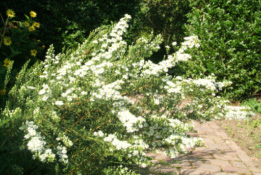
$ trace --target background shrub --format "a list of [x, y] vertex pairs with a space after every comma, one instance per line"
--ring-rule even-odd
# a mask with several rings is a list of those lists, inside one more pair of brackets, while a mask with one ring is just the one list
[[141, 1], [140, 4], [138, 14], [137, 12], [135, 20], [137, 27], [138, 31], [151, 33], [153, 30], [154, 34], [161, 34], [163, 37], [164, 41], [163, 41], [165, 45], [170, 45], [172, 41], [182, 42], [185, 34], [183, 27], [187, 20], [186, 14], [188, 13], [190, 9], [188, 0], [150, 0], [148, 1]]
[[[156, 35], [161, 34], [163, 38], [163, 42], [161, 45], [161, 49], [150, 58], [149, 59], [155, 62], [159, 62], [163, 57], [166, 53], [165, 46], [169, 45], [170, 46], [173, 41], [177, 41], [178, 44], [183, 41], [185, 34], [184, 26], [187, 22], [186, 14], [190, 11], [189, 0], [140, 0], [139, 6], [137, 7], [137, 11], [134, 16], [133, 23], [128, 33], [131, 38], [136, 39], [141, 36], [150, 35], [152, 31]], [[170, 47], [172, 52], [174, 50]]]
[[201, 75], [208, 75], [213, 73], [217, 76], [218, 80], [229, 80], [233, 82], [232, 86], [225, 89], [222, 93], [233, 99], [240, 99], [244, 97], [253, 95], [256, 93], [260, 92], [260, 70], [261, 66], [260, 51], [261, 39], [260, 41], [261, 23], [261, 5], [259, 0], [231, 0], [227, 1], [215, 0], [194, 0], [190, 2], [193, 9], [188, 15], [190, 24], [187, 27], [187, 32], [198, 36], [201, 41], [201, 48], [194, 50], [193, 59], [194, 61], [187, 64], [182, 68], [180, 72], [189, 74], [192, 76]]
[[37, 13], [33, 11], [28, 11], [26, 15], [20, 20], [17, 20], [18, 17], [14, 10], [8, 9], [4, 13], [0, 13], [1, 20], [0, 27], [0, 98], [0, 109], [4, 106], [9, 89], [11, 89], [16, 77], [19, 76], [17, 73], [25, 62], [31, 60], [31, 66], [38, 59], [45, 47], [37, 37], [37, 33], [39, 29], [41, 24], [37, 20]]
[[102, 0], [94, 0], [72, 1], [68, 0], [60, 1], [55, 0], [53, 1], [43, 1], [33, 0], [29, 1], [25, 0], [20, 0], [18, 4], [16, 0], [10, 0], [6, 1], [0, 1], [0, 11], [5, 11], [9, 8], [15, 10], [19, 17], [28, 11], [35, 10], [38, 14], [38, 18], [41, 23], [41, 27], [39, 33], [40, 40], [43, 41], [46, 46], [53, 44], [56, 49], [56, 52], [60, 52], [63, 47], [68, 48], [76, 48], [78, 44], [83, 42], [90, 32], [101, 25], [106, 24], [110, 24], [114, 21], [118, 21], [123, 15], [127, 13], [131, 15], [135, 12], [136, 8], [135, 8], [140, 0], [135, 0], [131, 1], [125, 0], [120, 1], [114, 0], [110, 0], [106, 1]]
[[[20, 17], [29, 10], [35, 10], [38, 14], [38, 19], [41, 23], [41, 27], [38, 34], [39, 39], [47, 46], [53, 44], [57, 53], [61, 52], [63, 47], [68, 48], [76, 48], [78, 44], [83, 42], [84, 40], [92, 30], [104, 24], [106, 25], [119, 20], [121, 16], [127, 13], [133, 16], [134, 19], [132, 23], [129, 31], [126, 36], [126, 41], [130, 44], [141, 36], [148, 35], [153, 31], [156, 34], [162, 34], [164, 41], [159, 52], [152, 56], [152, 60], [156, 62], [166, 54], [165, 46], [170, 44], [174, 40], [180, 43], [185, 36], [183, 27], [187, 20], [186, 14], [188, 13], [190, 9], [188, 0], [152, 0], [148, 1], [140, 0], [135, 0], [131, 1], [125, 0], [120, 1], [114, 0], [105, 1], [101, 0], [68, 1], [70, 0], [60, 1], [40, 1], [34, 0], [30, 1], [22, 0], [18, 3], [14, 0], [0, 1], [0, 11], [4, 11], [11, 7]], [[44, 59], [43, 54], [40, 59]]]

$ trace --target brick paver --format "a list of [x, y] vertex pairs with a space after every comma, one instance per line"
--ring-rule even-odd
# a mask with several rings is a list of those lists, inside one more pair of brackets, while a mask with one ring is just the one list
[[162, 153], [154, 154], [148, 154], [153, 157], [155, 165], [149, 168], [152, 170], [163, 173], [171, 174], [176, 175], [261, 175], [261, 169], [258, 168], [255, 163], [221, 128], [212, 121], [201, 124], [195, 121], [195, 129], [198, 133], [192, 135], [202, 138], [205, 144], [205, 147], [199, 147], [195, 149], [192, 153], [185, 155], [181, 155], [175, 159], [171, 159]]

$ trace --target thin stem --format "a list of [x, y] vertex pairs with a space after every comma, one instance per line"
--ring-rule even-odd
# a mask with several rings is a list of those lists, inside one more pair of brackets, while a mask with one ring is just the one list
[[[4, 29], [1, 39], [0, 44], [0, 48], [1, 48], [3, 41], [3, 39], [7, 30], [7, 26], [9, 19], [9, 17], [7, 17], [6, 22], [4, 25]], [[4, 23], [3, 17], [1, 16], [3, 23]]]
[[2, 20], [3, 24], [5, 23], [3, 18], [1, 14], [0, 15], [0, 16]]

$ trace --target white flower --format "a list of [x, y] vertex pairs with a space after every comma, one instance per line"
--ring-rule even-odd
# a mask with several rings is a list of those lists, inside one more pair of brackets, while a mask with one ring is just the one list
[[56, 100], [55, 105], [63, 105], [64, 104], [63, 101], [57, 101]]
[[177, 42], [173, 42], [172, 45], [172, 46], [176, 46], [177, 44]]
[[99, 129], [98, 134], [99, 137], [103, 137], [104, 135], [104, 133], [100, 130]]
[[82, 91], [81, 94], [82, 95], [87, 95], [87, 92], [86, 91]]
[[42, 98], [42, 101], [48, 101], [46, 100], [50, 97], [46, 94], [44, 94]]
[[36, 135], [36, 131], [32, 128], [29, 128], [27, 129], [29, 136], [35, 136]]
[[29, 89], [30, 89], [34, 90], [35, 88], [36, 87], [28, 86], [26, 87]]
[[160, 104], [160, 100], [159, 99], [155, 99], [154, 102], [157, 106], [158, 105]]
[[144, 163], [142, 163], [141, 166], [142, 168], [146, 168], [148, 166]]
[[41, 89], [43, 90], [40, 90], [38, 94], [40, 95], [45, 94], [46, 90], [45, 92], [45, 89]]

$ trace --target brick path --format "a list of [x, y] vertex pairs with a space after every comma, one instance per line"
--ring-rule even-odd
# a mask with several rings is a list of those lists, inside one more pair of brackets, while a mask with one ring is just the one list
[[154, 154], [152, 153], [148, 154], [154, 158], [155, 165], [149, 169], [153, 172], [159, 172], [168, 174], [179, 175], [244, 175], [261, 175], [261, 169], [258, 169], [254, 162], [251, 159], [221, 128], [212, 121], [201, 124], [195, 122], [195, 129], [198, 133], [195, 135], [202, 138], [205, 144], [205, 147], [199, 147], [195, 149], [192, 153], [186, 155], [182, 155], [174, 159], [171, 159], [162, 153]]

